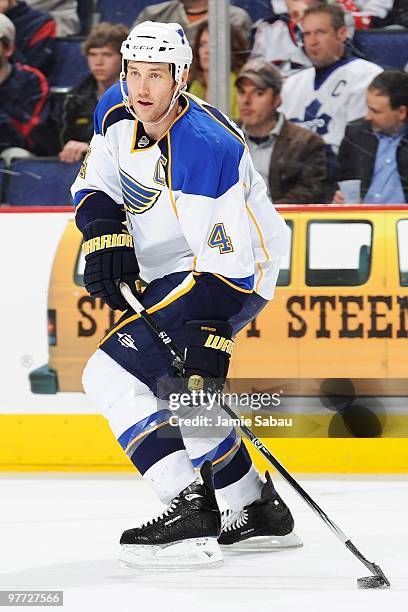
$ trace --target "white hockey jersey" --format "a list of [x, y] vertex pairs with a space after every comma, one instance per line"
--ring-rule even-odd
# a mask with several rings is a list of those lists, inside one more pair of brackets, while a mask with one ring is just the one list
[[[394, 3], [394, 0], [355, 0], [355, 5], [363, 12], [367, 14], [372, 16], [376, 16], [381, 18], [385, 18], [387, 14], [391, 9]], [[271, 4], [273, 9], [276, 14], [279, 14], [288, 12], [287, 4], [285, 0], [271, 0]]]
[[308, 68], [288, 78], [284, 85], [282, 92], [283, 101], [280, 109], [289, 120], [314, 131], [321, 135], [333, 152], [337, 154], [339, 146], [344, 136], [346, 125], [350, 122], [363, 116], [367, 111], [365, 96], [368, 86], [377, 74], [384, 70], [379, 66], [365, 60], [353, 57], [343, 59], [316, 74], [315, 67]]
[[126, 110], [123, 104], [119, 85], [114, 85], [99, 101], [95, 114], [95, 132], [82, 168], [72, 188], [77, 214], [86, 221], [106, 217], [109, 206], [125, 210], [129, 230], [133, 237], [142, 278], [149, 282], [170, 273], [189, 270], [214, 273], [237, 289], [253, 290], [266, 299], [273, 297], [281, 256], [286, 252], [288, 240], [287, 227], [267, 196], [265, 183], [255, 170], [241, 131], [220, 112], [199, 99], [187, 94], [181, 95], [183, 109], [166, 133], [157, 142], [150, 139], [142, 127]]
[[259, 57], [275, 64], [281, 72], [282, 76], [286, 77], [304, 68], [312, 65], [310, 60], [304, 52], [302, 44], [297, 40], [297, 36], [300, 36], [300, 30], [291, 26], [287, 20], [277, 19], [272, 23], [265, 21], [259, 23], [256, 29], [253, 48], [251, 52], [251, 59]]

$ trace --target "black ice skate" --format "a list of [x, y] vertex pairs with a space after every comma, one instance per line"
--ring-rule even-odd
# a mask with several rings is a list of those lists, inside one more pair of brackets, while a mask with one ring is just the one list
[[235, 550], [266, 550], [280, 548], [300, 547], [304, 545], [297, 535], [293, 533], [294, 521], [289, 509], [277, 493], [274, 487], [268, 472], [266, 472], [266, 482], [263, 486], [260, 498], [238, 512], [228, 510], [222, 513], [222, 531], [218, 540], [219, 544], [228, 546]]
[[143, 569], [181, 569], [219, 565], [224, 561], [217, 540], [221, 530], [221, 518], [215, 495], [212, 474], [212, 467], [210, 462], [206, 462], [201, 469], [203, 484], [194, 482], [175, 497], [164, 512], [159, 516], [136, 528], [126, 530], [121, 537], [122, 552], [120, 558], [120, 562], [127, 566]]

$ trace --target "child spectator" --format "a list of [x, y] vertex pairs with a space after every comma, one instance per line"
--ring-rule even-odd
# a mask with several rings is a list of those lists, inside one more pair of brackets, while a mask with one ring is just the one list
[[80, 160], [85, 154], [93, 134], [93, 116], [95, 107], [101, 95], [119, 79], [121, 68], [121, 57], [120, 50], [122, 41], [128, 36], [128, 28], [124, 25], [104, 22], [97, 25], [92, 29], [84, 43], [83, 50], [86, 56], [91, 74], [68, 94], [64, 102], [62, 113], [61, 140], [63, 147], [59, 154], [60, 161], [67, 162], [75, 162]]

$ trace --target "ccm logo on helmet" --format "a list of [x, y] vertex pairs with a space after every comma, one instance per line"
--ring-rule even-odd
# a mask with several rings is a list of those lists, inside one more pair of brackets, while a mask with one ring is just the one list
[[154, 48], [153, 46], [139, 45], [134, 45], [133, 49], [136, 50], [153, 50]]

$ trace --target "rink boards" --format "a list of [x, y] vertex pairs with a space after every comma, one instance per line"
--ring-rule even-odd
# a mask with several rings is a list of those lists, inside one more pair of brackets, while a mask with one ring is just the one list
[[[1, 259], [6, 262], [15, 248], [15, 236], [19, 235], [30, 256], [13, 260], [13, 266], [4, 266], [4, 287], [15, 287], [13, 302], [3, 300], [0, 307], [3, 322], [2, 339], [0, 419], [0, 471], [108, 471], [125, 472], [134, 470], [113, 438], [106, 420], [93, 409], [81, 392], [80, 377], [86, 353], [81, 353], [82, 362], [78, 363], [78, 352], [75, 343], [64, 344], [64, 335], [71, 325], [75, 325], [81, 342], [89, 341], [94, 348], [97, 325], [95, 321], [100, 309], [83, 294], [84, 288], [74, 283], [80, 262], [77, 251], [71, 253], [71, 265], [58, 268], [67, 274], [66, 282], [59, 282], [59, 290], [68, 292], [86, 308], [78, 321], [72, 304], [59, 299], [60, 311], [56, 322], [49, 316], [53, 311], [48, 297], [53, 286], [54, 256], [67, 236], [67, 224], [72, 216], [72, 209], [46, 210], [3, 209], [1, 217]], [[408, 411], [404, 403], [398, 413], [388, 412], [385, 425], [381, 423], [381, 437], [360, 439], [339, 431], [333, 411], [318, 415], [296, 415], [296, 426], [285, 431], [274, 430], [267, 439], [258, 433], [275, 455], [289, 470], [309, 473], [403, 473], [408, 471]], [[387, 369], [388, 376], [405, 376], [408, 332], [408, 318], [394, 314], [398, 318], [391, 324], [397, 338], [370, 338], [370, 350], [355, 355], [361, 377], [368, 375], [362, 369], [370, 360]], [[59, 363], [49, 363], [56, 368], [61, 382], [65, 372], [74, 373], [73, 386], [58, 390], [40, 388], [35, 393], [30, 385], [30, 375], [41, 367], [59, 349]], [[260, 366], [269, 362], [258, 348], [247, 352], [245, 343], [256, 342], [270, 332], [276, 341], [276, 335], [260, 319], [244, 339], [241, 352], [254, 369], [253, 376], [260, 376]], [[297, 363], [309, 368], [310, 360], [301, 358], [300, 348], [295, 359], [288, 353], [280, 353], [282, 368]], [[386, 232], [377, 232], [378, 255], [370, 279], [380, 277], [381, 248]], [[313, 355], [319, 356], [320, 364], [332, 365], [341, 353], [334, 350], [328, 360], [326, 351], [318, 351], [314, 345]], [[320, 313], [315, 322], [315, 336], [319, 334], [325, 320]], [[408, 278], [401, 273], [399, 292], [408, 291]], [[250, 449], [256, 464], [262, 469], [266, 469], [266, 462]], [[299, 268], [300, 252], [298, 247], [294, 252], [293, 260]], [[317, 374], [314, 370], [294, 373], [309, 377]], [[104, 329], [112, 322], [106, 318], [97, 323]], [[15, 278], [25, 278], [23, 287], [16, 287]], [[274, 375], [286, 376], [288, 372], [278, 372], [274, 361]], [[402, 371], [388, 371], [391, 362]], [[382, 354], [384, 347], [391, 361], [386, 362]], [[313, 343], [324, 342], [328, 339], [315, 337]], [[372, 316], [373, 321], [382, 321], [381, 315]], [[397, 283], [399, 276], [394, 270], [393, 283]], [[343, 338], [344, 342], [355, 342], [353, 338]], [[408, 249], [405, 260], [408, 276]], [[385, 374], [378, 371], [378, 380]], [[328, 328], [333, 331], [328, 317]], [[395, 252], [392, 261], [398, 261]], [[339, 377], [346, 374], [335, 371]], [[290, 327], [281, 325], [283, 331]], [[360, 338], [358, 346], [364, 347]]]
[[[135, 469], [113, 437], [107, 422], [102, 416], [94, 414], [2, 414], [0, 418], [1, 443], [0, 450], [0, 471], [64, 471], [127, 472]], [[321, 437], [287, 438], [272, 438], [264, 439], [265, 444], [290, 471], [310, 473], [403, 473], [408, 471], [408, 445], [406, 439], [396, 437], [368, 439], [323, 437], [325, 427], [330, 421], [326, 417], [326, 423], [321, 419]], [[258, 468], [264, 471], [268, 464], [248, 442], [249, 450]], [[394, 430], [398, 436], [397, 425], [403, 417], [395, 415]], [[392, 430], [392, 416], [387, 419]]]

